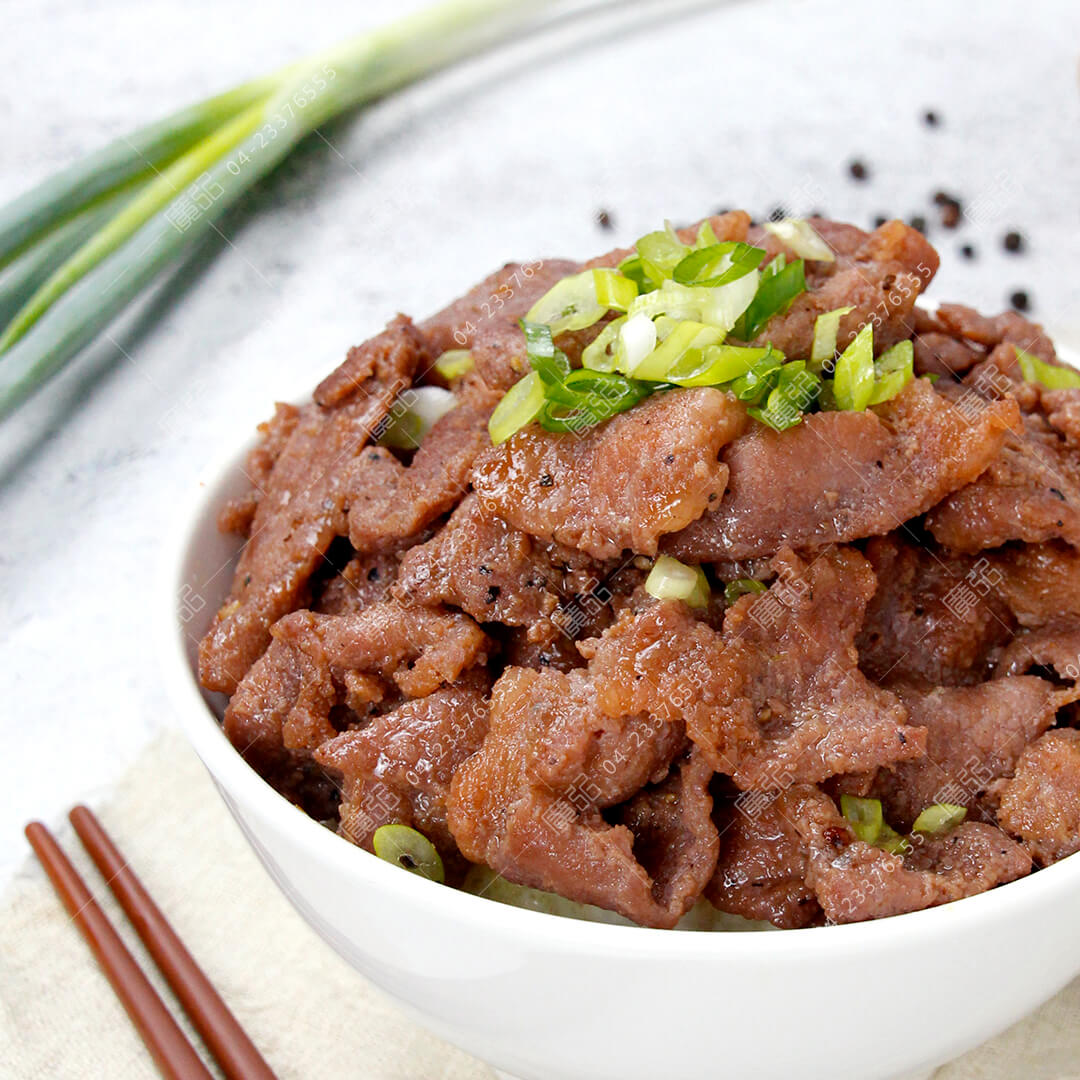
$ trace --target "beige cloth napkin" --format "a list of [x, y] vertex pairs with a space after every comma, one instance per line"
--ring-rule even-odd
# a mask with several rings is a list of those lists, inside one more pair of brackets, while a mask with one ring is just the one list
[[[495, 1080], [494, 1070], [426, 1033], [335, 954], [312, 932], [271, 882], [232, 821], [197, 758], [180, 735], [169, 732], [149, 747], [97, 812], [132, 864], [281, 1080], [311, 1080], [329, 1076], [378, 1080]], [[38, 864], [31, 859], [0, 899], [0, 1075], [25, 1080], [59, 1080], [107, 1077], [111, 1080], [156, 1080], [154, 1065], [74, 926], [69, 922]], [[1038, 1013], [984, 1046], [932, 1074], [939, 1080], [1080, 1080], [1080, 983], [1079, 979]], [[173, 1000], [66, 823], [58, 837], [166, 1000]]]

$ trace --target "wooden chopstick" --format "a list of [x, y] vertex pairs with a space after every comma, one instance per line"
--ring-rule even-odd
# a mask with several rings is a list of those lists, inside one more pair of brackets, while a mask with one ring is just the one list
[[25, 834], [72, 919], [86, 940], [164, 1076], [172, 1080], [212, 1080], [211, 1075], [186, 1037], [89, 891], [81, 877], [45, 826], [37, 821], [26, 825]]
[[193, 958], [95, 816], [87, 807], [79, 805], [70, 812], [69, 818], [77, 834], [188, 1015], [229, 1080], [275, 1080], [274, 1074]]

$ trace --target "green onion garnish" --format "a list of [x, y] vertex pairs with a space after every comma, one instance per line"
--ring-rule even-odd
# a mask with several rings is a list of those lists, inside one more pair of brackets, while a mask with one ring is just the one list
[[558, 280], [531, 308], [525, 318], [526, 323], [547, 324], [552, 335], [557, 336], [565, 332], [587, 328], [602, 318], [607, 309], [598, 302], [594, 275], [590, 269]]
[[511, 387], [496, 406], [489, 420], [488, 429], [491, 440], [494, 445], [500, 444], [537, 417], [547, 402], [544, 383], [536, 371], [531, 371]]
[[437, 421], [457, 406], [457, 398], [452, 392], [437, 386], [422, 386], [405, 391], [393, 405], [381, 430], [376, 433], [376, 440], [379, 445], [404, 450], [413, 450], [417, 448]]
[[456, 379], [473, 370], [475, 365], [473, 356], [470, 351], [462, 349], [453, 349], [442, 353], [435, 362], [434, 367], [438, 374], [448, 381]]
[[925, 808], [917, 817], [912, 828], [913, 832], [929, 834], [940, 834], [957, 826], [963, 822], [967, 814], [967, 809], [960, 805], [944, 803], [938, 803]]
[[445, 882], [444, 867], [440, 855], [432, 843], [419, 831], [403, 824], [396, 823], [381, 826], [375, 830], [373, 837], [374, 852], [381, 859], [401, 867], [413, 873], [439, 883]]
[[672, 275], [673, 280], [681, 284], [717, 287], [731, 283], [757, 269], [766, 254], [764, 250], [742, 242], [724, 242], [697, 249], [686, 255], [674, 268]]
[[664, 600], [675, 599], [685, 601], [691, 608], [704, 608], [708, 606], [711, 594], [707, 578], [700, 566], [696, 567], [689, 566], [669, 556], [659, 556], [654, 564], [645, 582], [645, 591], [656, 599]]
[[610, 268], [598, 268], [592, 270], [596, 298], [599, 305], [607, 309], [625, 312], [638, 294], [638, 287], [635, 281]]
[[747, 372], [732, 383], [731, 389], [738, 399], [752, 405], [759, 405], [773, 388], [777, 386], [783, 361], [782, 354], [768, 346], [764, 356], [753, 363]]
[[525, 336], [527, 356], [530, 365], [543, 381], [549, 396], [557, 396], [562, 382], [571, 369], [569, 361], [565, 354], [554, 346], [551, 327], [543, 323], [520, 320], [519, 324]]
[[816, 318], [810, 361], [813, 369], [819, 371], [824, 368], [831, 369], [835, 355], [840, 319], [855, 309], [849, 306], [823, 313]]
[[871, 844], [876, 842], [883, 828], [884, 820], [881, 802], [877, 799], [859, 797], [847, 794], [841, 794], [841, 812], [850, 824], [857, 838]]
[[913, 343], [909, 340], [904, 340], [891, 347], [874, 362], [875, 384], [869, 405], [880, 404], [895, 398], [914, 377], [913, 363], [914, 359]]
[[785, 430], [800, 423], [803, 415], [818, 397], [822, 384], [820, 377], [807, 369], [805, 361], [795, 361], [784, 364], [780, 369], [776, 385], [769, 393], [762, 407], [752, 406], [747, 410], [752, 417], [778, 431]]
[[691, 249], [680, 241], [669, 224], [665, 229], [647, 234], [639, 239], [635, 245], [643, 270], [655, 286], [660, 286], [664, 280], [671, 279], [675, 268]]
[[654, 388], [614, 372], [603, 372], [578, 369], [567, 375], [556, 394], [552, 384], [545, 384], [548, 400], [539, 415], [541, 426], [550, 432], [580, 432], [631, 408], [651, 393]]
[[883, 824], [874, 845], [892, 854], [906, 854], [911, 848], [911, 844], [907, 837], [899, 833], [886, 823]]
[[785, 311], [792, 301], [807, 289], [803, 261], [799, 258], [788, 265], [782, 253], [774, 259], [762, 277], [753, 299], [734, 327], [733, 334], [741, 340], [747, 341], [755, 337], [773, 317]]
[[729, 606], [734, 603], [743, 595], [764, 593], [768, 589], [765, 584], [753, 578], [740, 578], [727, 583], [724, 589], [724, 595], [725, 601]]
[[833, 390], [837, 407], [842, 410], [862, 411], [869, 405], [874, 392], [875, 376], [873, 349], [873, 329], [871, 323], [866, 323], [836, 361], [834, 373]]
[[1080, 372], [1070, 368], [1052, 365], [1015, 346], [1014, 347], [1025, 382], [1037, 383], [1051, 390], [1075, 388], [1080, 386]]
[[790, 218], [775, 222], [764, 222], [764, 229], [782, 241], [795, 255], [808, 260], [830, 262], [835, 261], [835, 256], [827, 244], [808, 222], [802, 219]]

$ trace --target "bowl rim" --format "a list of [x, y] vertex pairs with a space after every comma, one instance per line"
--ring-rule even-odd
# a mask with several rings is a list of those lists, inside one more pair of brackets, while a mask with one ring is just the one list
[[[183, 731], [212, 777], [231, 798], [256, 809], [258, 816], [297, 847], [308, 849], [357, 888], [372, 888], [405, 906], [433, 909], [437, 918], [459, 920], [514, 940], [528, 939], [559, 949], [645, 957], [708, 956], [765, 961], [794, 955], [817, 956], [824, 950], [853, 952], [874, 946], [910, 947], [912, 933], [928, 944], [955, 933], [958, 913], [963, 913], [967, 929], [980, 922], [984, 933], [989, 923], [1036, 915], [1040, 908], [1071, 891], [1080, 895], [1080, 853], [1009, 883], [958, 901], [881, 919], [770, 932], [762, 931], [680, 931], [588, 921], [510, 905], [404, 873], [330, 831], [285, 799], [246, 762], [228, 740], [196, 680], [187, 658], [184, 623], [178, 618], [176, 597], [185, 585], [184, 571], [200, 526], [215, 512], [219, 488], [257, 440], [255, 431], [224, 441], [196, 474], [189, 490], [179, 499], [162, 547], [154, 638], [160, 674]], [[1080, 353], [1058, 346], [1067, 363], [1080, 369]], [[282, 400], [301, 400], [311, 394], [308, 379], [304, 391]]]

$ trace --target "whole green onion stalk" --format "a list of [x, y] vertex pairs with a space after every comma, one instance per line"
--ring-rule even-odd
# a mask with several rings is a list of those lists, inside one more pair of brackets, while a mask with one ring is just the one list
[[0, 208], [0, 419], [11, 412], [99, 333], [161, 271], [178, 260], [257, 181], [277, 166], [305, 136], [342, 112], [361, 105], [488, 46], [533, 21], [554, 0], [449, 0], [189, 107], [115, 141]]

